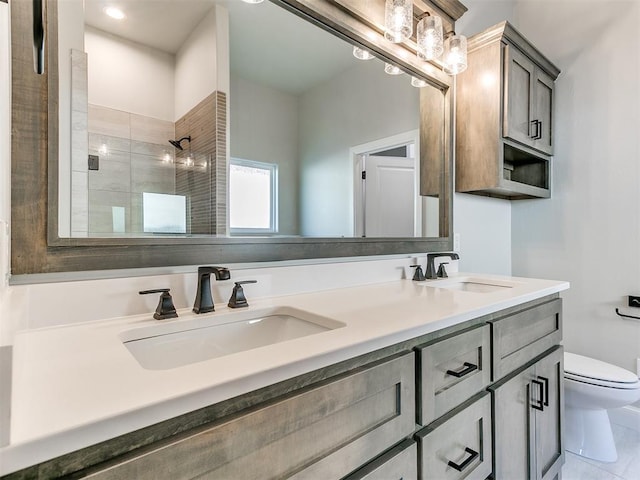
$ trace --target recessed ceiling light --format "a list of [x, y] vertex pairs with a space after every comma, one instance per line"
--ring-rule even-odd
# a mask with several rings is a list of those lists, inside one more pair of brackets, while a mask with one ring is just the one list
[[123, 11], [116, 7], [110, 6], [111, 7], [106, 7], [104, 8], [104, 12], [110, 17], [115, 19], [120, 20], [124, 19], [126, 16]]

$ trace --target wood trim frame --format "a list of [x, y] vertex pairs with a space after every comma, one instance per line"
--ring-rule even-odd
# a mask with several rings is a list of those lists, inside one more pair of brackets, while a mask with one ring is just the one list
[[[213, 263], [240, 263], [398, 254], [450, 250], [452, 246], [452, 110], [451, 79], [432, 64], [422, 64], [412, 55], [403, 59], [400, 52], [412, 51], [411, 43], [396, 45], [385, 42], [379, 32], [360, 18], [363, 14], [375, 18], [371, 12], [384, 8], [383, 2], [370, 2], [369, 11], [354, 13], [346, 0], [271, 0], [276, 3], [338, 36], [371, 49], [377, 56], [394, 61], [406, 72], [426, 79], [437, 89], [429, 89], [441, 100], [444, 95], [444, 120], [436, 120], [434, 128], [442, 132], [443, 143], [430, 151], [423, 147], [421, 162], [440, 161], [443, 166], [440, 177], [440, 238], [228, 238], [206, 237], [170, 238], [60, 238], [57, 233], [58, 157], [57, 32], [57, 0], [47, 0], [46, 5], [48, 53], [44, 75], [36, 75], [33, 70], [31, 28], [31, 2], [13, 2], [11, 11], [12, 23], [12, 134], [11, 155], [12, 163], [11, 268], [14, 279], [27, 284], [29, 279], [18, 277], [33, 274], [194, 265]], [[438, 7], [454, 22], [465, 9], [457, 0], [438, 0]], [[372, 31], [378, 35], [372, 38], [366, 35]]]

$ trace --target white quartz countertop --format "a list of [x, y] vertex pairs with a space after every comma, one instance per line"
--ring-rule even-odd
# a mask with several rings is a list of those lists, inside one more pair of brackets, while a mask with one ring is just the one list
[[[509, 307], [565, 290], [570, 286], [567, 282], [486, 275], [459, 274], [449, 279], [423, 282], [406, 280], [304, 294], [277, 297], [251, 301], [248, 308], [233, 310], [218, 304], [214, 313], [196, 315], [187, 310], [179, 310], [179, 318], [161, 321], [166, 325], [210, 319], [214, 324], [217, 317], [259, 310], [274, 306], [294, 308], [344, 323], [344, 327], [166, 370], [149, 370], [141, 366], [122, 341], [134, 329], [157, 325], [151, 314], [20, 332], [15, 339], [13, 357], [10, 445], [0, 449], [0, 476], [55, 457], [307, 372]], [[438, 287], [466, 279], [506, 285], [510, 287], [488, 292], [461, 291]]]

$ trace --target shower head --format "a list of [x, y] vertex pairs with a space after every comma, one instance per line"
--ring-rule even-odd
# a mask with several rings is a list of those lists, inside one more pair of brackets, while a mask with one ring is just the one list
[[186, 140], [189, 142], [191, 142], [191, 136], [186, 136], [184, 137], [183, 137], [178, 140], [169, 140], [169, 143], [175, 147], [176, 148], [182, 151], [183, 149], [182, 145], [181, 147], [181, 142], [185, 140]]

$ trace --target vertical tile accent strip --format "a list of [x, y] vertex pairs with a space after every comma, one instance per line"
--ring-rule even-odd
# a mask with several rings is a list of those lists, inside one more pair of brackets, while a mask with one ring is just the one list
[[228, 179], [227, 124], [227, 117], [228, 108], [226, 96], [225, 92], [216, 91], [216, 105], [217, 109], [216, 116], [216, 138], [215, 177], [213, 180], [215, 184], [215, 232], [216, 236], [227, 236], [228, 232], [227, 210], [228, 188]]
[[[188, 226], [190, 234], [219, 235], [225, 236], [227, 230], [226, 199], [227, 164], [226, 153], [226, 126], [227, 110], [226, 94], [215, 91], [193, 108], [176, 122], [175, 129], [177, 138], [190, 135], [192, 139], [189, 149], [185, 141], [185, 150], [176, 154], [176, 193], [186, 195], [189, 199], [190, 222]], [[189, 152], [195, 158], [195, 165], [189, 166], [185, 163]], [[206, 161], [206, 168], [200, 166]]]
[[87, 236], [88, 232], [88, 153], [89, 149], [88, 134], [88, 77], [87, 54], [82, 51], [71, 49], [71, 83], [72, 87], [71, 98], [71, 167], [73, 180], [70, 199], [71, 221], [71, 228], [72, 236]]

